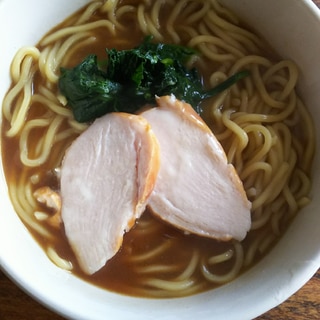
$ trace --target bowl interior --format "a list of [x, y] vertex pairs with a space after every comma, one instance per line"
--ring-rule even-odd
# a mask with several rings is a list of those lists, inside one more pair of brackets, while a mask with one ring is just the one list
[[[113, 318], [128, 318], [132, 319], [149, 318], [175, 319], [179, 318], [194, 319], [195, 315], [207, 319], [246, 319], [255, 317], [284, 301], [307, 281], [320, 266], [320, 234], [319, 230], [320, 218], [320, 197], [316, 197], [316, 190], [320, 190], [319, 132], [317, 128], [317, 147], [313, 170], [313, 201], [309, 206], [302, 210], [274, 250], [257, 265], [231, 283], [213, 291], [185, 298], [171, 299], [164, 301], [160, 300], [133, 298], [111, 293], [88, 284], [54, 266], [28, 232], [15, 213], [8, 197], [2, 166], [0, 176], [0, 197], [1, 201], [0, 224], [0, 261], [2, 269], [31, 295], [54, 310], [68, 318], [83, 319], [104, 319], [106, 314]], [[264, 36], [280, 55], [294, 60], [299, 66], [301, 74], [299, 92], [308, 106], [316, 123], [320, 122], [320, 79], [318, 75], [320, 68], [319, 54], [320, 50], [320, 14], [310, 0], [255, 0], [220, 0], [227, 6], [233, 9], [240, 17]], [[88, 1], [76, 0], [71, 1], [57, 0], [51, 1], [31, 0], [27, 2], [19, 0], [1, 0], [0, 5], [0, 30], [3, 47], [0, 62], [0, 102], [10, 84], [9, 73], [9, 66], [15, 52], [22, 46], [35, 44], [44, 33]]]

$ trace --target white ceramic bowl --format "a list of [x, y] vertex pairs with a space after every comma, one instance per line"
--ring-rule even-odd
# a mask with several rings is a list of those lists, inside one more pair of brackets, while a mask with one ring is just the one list
[[[252, 269], [231, 283], [213, 291], [185, 298], [162, 300], [132, 298], [111, 293], [90, 285], [59, 269], [52, 264], [17, 217], [8, 198], [6, 185], [1, 165], [0, 182], [0, 258], [1, 268], [25, 290], [32, 296], [45, 305], [68, 318], [77, 319], [192, 319], [251, 319], [280, 304], [307, 282], [320, 266], [320, 197], [316, 195], [320, 187], [320, 162], [319, 155], [320, 130], [317, 129], [317, 149], [313, 171], [313, 202], [301, 212], [280, 242], [268, 256]], [[316, 123], [320, 124], [320, 12], [310, 0], [221, 0], [264, 36], [283, 57], [289, 57], [297, 62], [301, 70], [300, 93], [309, 107]], [[88, 1], [76, 0], [71, 1], [59, 0], [44, 1], [40, 0], [0, 0], [0, 37], [1, 41], [0, 76], [0, 102], [10, 84], [9, 75], [9, 64], [14, 54], [21, 46], [35, 44], [45, 32]]]

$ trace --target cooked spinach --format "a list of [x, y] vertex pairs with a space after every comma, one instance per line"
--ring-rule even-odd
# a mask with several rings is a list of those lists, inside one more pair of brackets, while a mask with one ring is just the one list
[[174, 94], [178, 99], [183, 100], [191, 104], [197, 112], [201, 111], [199, 105], [201, 101], [224, 90], [240, 79], [248, 75], [247, 71], [239, 72], [216, 87], [208, 91], [204, 90], [201, 78], [195, 68], [189, 70], [186, 66], [187, 61], [196, 53], [193, 49], [177, 45], [158, 43], [153, 43], [148, 36], [139, 46], [133, 49], [125, 50], [107, 49], [106, 68], [102, 67], [104, 63], [98, 63], [96, 55], [90, 55], [74, 68], [68, 69], [62, 68], [59, 80], [59, 88], [61, 92], [67, 99], [68, 105], [72, 108], [75, 119], [79, 122], [88, 122], [109, 112], [117, 111], [133, 113], [142, 106], [148, 103], [154, 103], [156, 95], [160, 96]]

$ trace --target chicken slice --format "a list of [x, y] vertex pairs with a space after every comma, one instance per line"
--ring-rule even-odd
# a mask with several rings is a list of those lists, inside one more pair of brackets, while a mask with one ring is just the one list
[[47, 219], [47, 222], [51, 225], [56, 228], [60, 228], [60, 225], [62, 221], [61, 218], [61, 198], [59, 194], [51, 189], [50, 187], [46, 186], [42, 187], [41, 187], [34, 192], [34, 196], [39, 203], [41, 203], [45, 204], [47, 208], [54, 210], [54, 214]]
[[61, 170], [62, 219], [64, 223], [66, 235], [71, 246], [83, 271], [88, 274], [92, 274], [99, 270], [119, 249], [122, 243], [124, 233], [130, 229], [145, 209], [148, 198], [154, 186], [159, 167], [159, 150], [158, 143], [147, 121], [141, 116], [122, 113], [111, 113], [98, 119], [83, 133], [75, 140], [65, 154]]
[[173, 225], [187, 232], [222, 240], [228, 240], [232, 238], [242, 240], [250, 228], [251, 222], [250, 212], [251, 204], [248, 200], [242, 184], [233, 166], [227, 163], [227, 159], [224, 150], [209, 128], [193, 109], [190, 105], [177, 100], [174, 96], [165, 96], [157, 98], [158, 107], [150, 109], [141, 113], [150, 123], [157, 137], [160, 146], [161, 164], [156, 184], [148, 203], [152, 211], [162, 219]]

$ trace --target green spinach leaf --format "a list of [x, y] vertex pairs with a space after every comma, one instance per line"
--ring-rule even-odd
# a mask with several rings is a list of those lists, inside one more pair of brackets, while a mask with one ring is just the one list
[[160, 96], [173, 94], [179, 99], [189, 103], [199, 112], [199, 105], [201, 101], [224, 90], [240, 79], [248, 75], [247, 71], [240, 72], [212, 90], [205, 91], [202, 84], [201, 79], [196, 69], [189, 70], [186, 66], [187, 61], [196, 53], [193, 49], [178, 45], [155, 43], [151, 42], [151, 37], [147, 37], [138, 47], [128, 50], [107, 49], [107, 65], [105, 71], [100, 67], [96, 55], [90, 55], [86, 58], [76, 67], [69, 69], [62, 68], [59, 80], [59, 87], [62, 94], [66, 96], [68, 104], [72, 109], [76, 120], [80, 122], [88, 122], [109, 112], [117, 111], [133, 113], [147, 103], [154, 103], [156, 95]]

